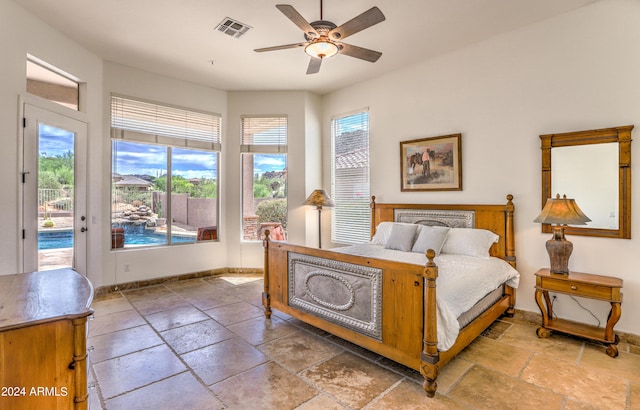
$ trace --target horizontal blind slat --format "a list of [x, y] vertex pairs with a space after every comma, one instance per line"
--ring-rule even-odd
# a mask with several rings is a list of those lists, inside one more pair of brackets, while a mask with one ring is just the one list
[[332, 240], [337, 243], [353, 244], [367, 242], [370, 238], [370, 219], [369, 148], [368, 112], [364, 111], [349, 115], [333, 118], [331, 123], [332, 151], [332, 167], [331, 180], [332, 196], [336, 204], [333, 212], [332, 223]]

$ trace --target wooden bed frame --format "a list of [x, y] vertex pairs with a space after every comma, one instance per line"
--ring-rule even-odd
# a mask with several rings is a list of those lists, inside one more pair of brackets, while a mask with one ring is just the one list
[[[344, 254], [331, 251], [271, 241], [267, 230], [264, 242], [264, 291], [262, 298], [266, 318], [270, 318], [273, 308], [300, 320], [420, 372], [425, 379], [423, 385], [428, 397], [434, 397], [437, 387], [436, 381], [441, 367], [452, 359], [498, 318], [504, 314], [513, 316], [516, 294], [513, 288], [503, 284], [502, 297], [461, 330], [455, 343], [450, 349], [440, 352], [437, 347], [436, 304], [436, 283], [438, 268], [434, 261], [435, 251], [427, 250], [428, 263], [423, 267], [409, 264]], [[382, 332], [380, 340], [376, 339], [289, 305], [288, 270], [290, 253], [306, 255], [351, 264], [362, 265], [382, 270], [381, 290], [382, 296]], [[506, 205], [377, 204], [374, 196], [371, 201], [372, 235], [380, 222], [393, 221], [396, 210], [472, 211], [475, 216], [475, 227], [489, 230], [500, 236], [499, 241], [491, 247], [490, 254], [503, 259], [515, 268], [516, 260], [514, 249], [513, 196], [508, 194]]]

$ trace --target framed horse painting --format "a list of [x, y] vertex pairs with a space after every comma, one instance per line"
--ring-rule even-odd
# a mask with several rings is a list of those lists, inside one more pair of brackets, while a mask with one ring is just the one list
[[448, 135], [400, 142], [401, 184], [401, 191], [443, 191], [462, 190], [461, 133]]

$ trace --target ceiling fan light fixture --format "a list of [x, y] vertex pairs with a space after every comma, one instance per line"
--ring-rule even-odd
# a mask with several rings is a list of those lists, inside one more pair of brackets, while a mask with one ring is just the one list
[[310, 56], [316, 58], [322, 59], [336, 55], [339, 51], [339, 47], [334, 43], [325, 39], [319, 39], [308, 44], [305, 48], [305, 52]]

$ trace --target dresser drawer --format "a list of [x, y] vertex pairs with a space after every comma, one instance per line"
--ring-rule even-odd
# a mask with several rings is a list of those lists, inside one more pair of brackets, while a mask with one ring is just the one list
[[575, 282], [569, 280], [544, 277], [538, 278], [540, 281], [540, 286], [545, 290], [553, 292], [553, 291], [585, 297], [593, 298], [611, 301], [612, 300], [620, 300], [619, 289], [591, 284]]

